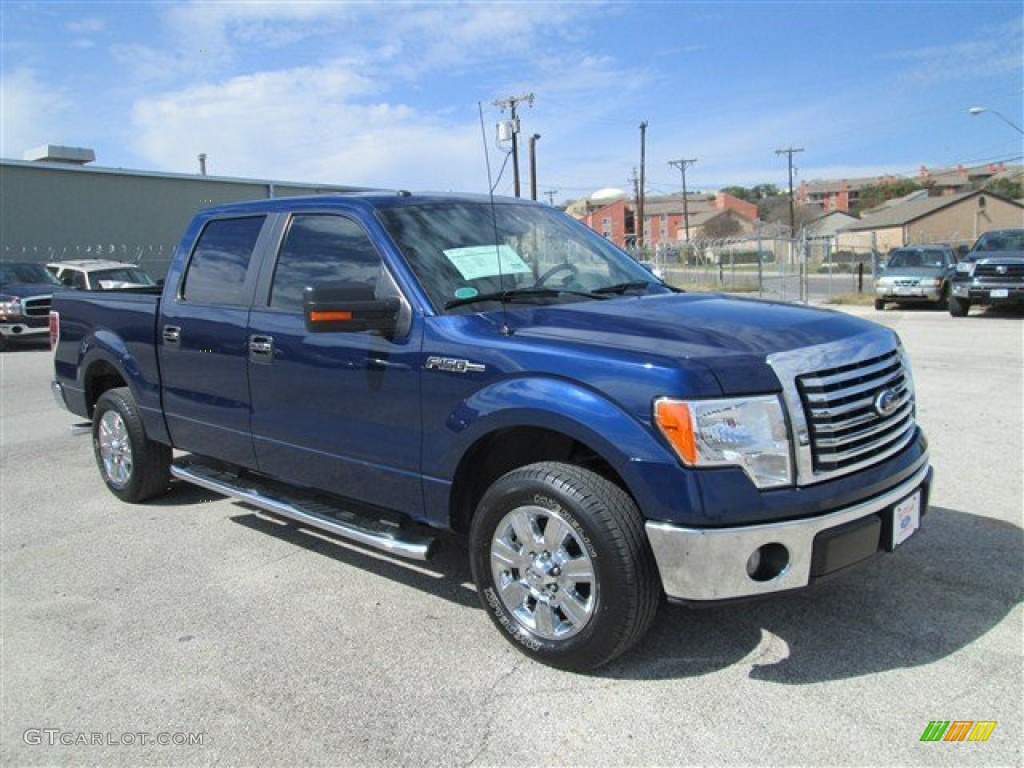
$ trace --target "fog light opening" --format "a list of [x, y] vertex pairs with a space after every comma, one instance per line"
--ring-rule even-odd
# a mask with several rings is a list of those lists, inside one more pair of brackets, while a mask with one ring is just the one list
[[747, 575], [753, 580], [759, 582], [768, 582], [782, 575], [788, 568], [790, 559], [788, 550], [782, 545], [777, 543], [770, 543], [760, 547], [753, 552], [748, 559], [746, 566]]

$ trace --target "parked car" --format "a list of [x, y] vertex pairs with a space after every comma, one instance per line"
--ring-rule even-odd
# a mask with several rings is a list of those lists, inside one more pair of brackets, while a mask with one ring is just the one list
[[949, 313], [955, 317], [963, 317], [967, 315], [972, 305], [1005, 305], [1024, 306], [1024, 228], [993, 230], [980, 236], [964, 259], [957, 266], [948, 303]]
[[[65, 292], [54, 299], [54, 393], [60, 405], [89, 420], [101, 480], [123, 502], [140, 502], [165, 494], [171, 477], [234, 497], [267, 512], [408, 558], [429, 558], [439, 529], [464, 534], [479, 600], [502, 636], [529, 656], [557, 667], [584, 671], [606, 663], [638, 642], [653, 622], [661, 598], [696, 604], [787, 592], [901, 546], [918, 529], [928, 506], [932, 474], [908, 357], [895, 331], [847, 314], [793, 305], [678, 291], [660, 281], [600, 235], [549, 206], [516, 199], [379, 192], [261, 200], [201, 210], [183, 234], [162, 291]], [[466, 641], [460, 627], [449, 627], [453, 644]]]
[[916, 246], [906, 246], [892, 251], [883, 266], [882, 272], [875, 282], [875, 310], [884, 310], [886, 303], [930, 303], [937, 307], [945, 308], [950, 295], [950, 287], [957, 260], [955, 252], [951, 246], [942, 243]]
[[150, 275], [138, 265], [108, 260], [93, 259], [49, 263], [46, 267], [58, 280], [64, 286], [80, 290], [108, 290], [122, 288], [150, 287], [157, 285]]
[[26, 262], [0, 262], [0, 349], [6, 349], [10, 340], [36, 338], [48, 334], [52, 294], [61, 285], [41, 264]]

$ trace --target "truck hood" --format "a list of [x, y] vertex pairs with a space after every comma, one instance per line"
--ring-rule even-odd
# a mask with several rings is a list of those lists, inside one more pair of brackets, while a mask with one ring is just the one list
[[882, 271], [879, 275], [879, 279], [886, 278], [912, 278], [916, 279], [925, 278], [934, 278], [939, 276], [947, 269], [943, 267], [898, 267]]
[[765, 360], [771, 354], [828, 343], [863, 334], [878, 334], [881, 326], [846, 314], [783, 303], [729, 297], [717, 294], [671, 294], [557, 305], [510, 313], [508, 320], [517, 338], [555, 341], [606, 349], [613, 348], [639, 354], [651, 360], [670, 360], [702, 365], [712, 372], [725, 394], [777, 390], [780, 385]]
[[62, 291], [64, 287], [50, 283], [11, 283], [0, 286], [0, 294], [22, 298], [27, 298], [48, 295]]

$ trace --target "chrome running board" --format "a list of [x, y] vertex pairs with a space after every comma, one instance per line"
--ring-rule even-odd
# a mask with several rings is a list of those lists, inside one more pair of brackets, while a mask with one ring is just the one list
[[317, 500], [288, 494], [261, 484], [258, 480], [184, 460], [180, 460], [172, 464], [170, 471], [173, 477], [238, 500], [268, 512], [291, 520], [400, 557], [424, 561], [430, 558], [436, 546], [436, 538], [405, 530], [394, 524], [362, 516]]

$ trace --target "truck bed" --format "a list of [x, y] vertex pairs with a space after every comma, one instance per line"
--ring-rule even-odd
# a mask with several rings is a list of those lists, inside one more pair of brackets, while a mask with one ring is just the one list
[[60, 317], [60, 332], [55, 347], [55, 378], [64, 390], [68, 409], [80, 416], [90, 419], [92, 398], [86, 397], [90, 382], [78, 379], [97, 359], [108, 361], [115, 369], [124, 371], [138, 399], [137, 403], [149, 430], [157, 439], [166, 432], [160, 407], [159, 370], [156, 341], [161, 287], [121, 289], [100, 292], [72, 291], [54, 294], [52, 308]]

